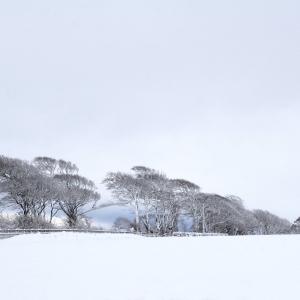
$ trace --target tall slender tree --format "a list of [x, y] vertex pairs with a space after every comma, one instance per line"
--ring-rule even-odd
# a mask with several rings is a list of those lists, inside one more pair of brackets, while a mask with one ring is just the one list
[[111, 205], [128, 206], [134, 210], [136, 227], [139, 232], [140, 230], [140, 226], [139, 207], [141, 202], [141, 198], [143, 186], [143, 180], [140, 178], [132, 174], [119, 172], [109, 172], [101, 183], [105, 184], [106, 188], [111, 191], [115, 202], [111, 202]]

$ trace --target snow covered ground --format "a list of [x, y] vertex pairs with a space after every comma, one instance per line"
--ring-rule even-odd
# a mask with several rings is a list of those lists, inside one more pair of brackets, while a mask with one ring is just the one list
[[1, 261], [0, 282], [0, 299], [9, 300], [61, 299], [65, 300], [122, 299], [146, 300], [150, 299], [179, 300], [191, 299], [204, 300], [220, 299], [237, 300], [247, 299], [252, 300], [300, 299], [299, 271], [300, 267], [300, 235], [286, 236], [188, 237], [148, 238], [133, 235], [111, 234], [63, 233], [52, 233], [50, 234], [31, 234], [0, 240], [0, 257]]

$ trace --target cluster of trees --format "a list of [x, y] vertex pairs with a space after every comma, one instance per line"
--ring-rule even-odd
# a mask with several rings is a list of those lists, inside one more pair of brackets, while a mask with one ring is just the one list
[[79, 170], [75, 164], [64, 160], [58, 160], [47, 157], [36, 157], [32, 162], [0, 156], [0, 208], [11, 210], [16, 212], [15, 216], [7, 217], [0, 214], [0, 226], [4, 227], [31, 228], [50, 228], [54, 226], [53, 219], [58, 213], [64, 215], [65, 225], [70, 228], [86, 227], [90, 228], [92, 219], [87, 216], [88, 212], [104, 207], [114, 205], [122, 206], [131, 210], [135, 214], [134, 222], [122, 217], [116, 219], [113, 227], [117, 230], [133, 230], [163, 235], [170, 234], [175, 231], [190, 231], [208, 233], [226, 233], [231, 235], [254, 234], [279, 234], [299, 231], [300, 226], [294, 225], [291, 231], [291, 224], [286, 220], [263, 210], [249, 210], [244, 207], [243, 202], [239, 197], [230, 195], [226, 197], [210, 193], [203, 193], [199, 185], [183, 179], [170, 179], [162, 172], [142, 166], [133, 167], [130, 172], [109, 172], [102, 182], [112, 194], [113, 200], [102, 205], [98, 204], [100, 197], [94, 182], [78, 174]]
[[291, 229], [292, 233], [299, 234], [300, 234], [300, 216], [293, 224]]
[[[89, 219], [85, 214], [92, 210], [98, 209], [97, 202], [101, 198], [94, 183], [86, 178], [78, 174], [79, 169], [75, 164], [62, 160], [58, 160], [47, 157], [36, 157], [32, 162], [0, 156], [0, 207], [16, 211], [17, 215], [13, 219], [18, 228], [35, 228], [33, 227], [45, 228], [53, 226], [53, 217], [60, 211], [64, 213], [65, 217], [66, 225], [71, 228], [78, 226], [84, 218], [89, 225]], [[10, 222], [6, 217], [6, 222]]]
[[112, 172], [108, 173], [103, 182], [108, 190], [110, 190], [114, 199], [110, 204], [128, 207], [135, 215], [135, 219], [133, 223], [128, 220], [118, 218], [115, 222], [114, 227], [128, 229], [131, 225], [138, 231], [144, 231], [148, 233], [165, 234], [169, 234], [179, 230], [183, 231], [226, 233], [231, 235], [254, 234], [276, 234], [289, 233], [291, 230], [291, 225], [289, 221], [280, 218], [266, 211], [260, 210], [249, 210], [244, 207], [243, 202], [238, 196], [228, 196], [224, 197], [216, 194], [207, 193], [203, 193], [198, 185], [183, 179], [170, 179], [163, 173], [156, 170], [141, 166], [136, 166], [131, 169], [132, 172], [127, 173], [121, 172]]

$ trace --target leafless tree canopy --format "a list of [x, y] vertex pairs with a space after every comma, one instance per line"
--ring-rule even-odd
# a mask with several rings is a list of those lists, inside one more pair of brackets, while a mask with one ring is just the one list
[[64, 212], [67, 218], [69, 227], [75, 227], [80, 219], [89, 211], [100, 208], [96, 204], [100, 196], [94, 183], [86, 178], [78, 175], [78, 167], [72, 163], [47, 157], [38, 157], [34, 159], [32, 163], [16, 159], [0, 156], [0, 192], [2, 196], [0, 206], [14, 210], [19, 214], [19, 221], [24, 224], [39, 224], [46, 221], [46, 211], [49, 215], [47, 223], [51, 224], [54, 216], [60, 211]]
[[[269, 213], [264, 225], [260, 216], [257, 210], [253, 211], [246, 209], [242, 201], [239, 197], [231, 195], [225, 197], [215, 194], [203, 193], [199, 185], [183, 179], [170, 179], [162, 172], [142, 166], [134, 166], [129, 173], [115, 172], [108, 173], [103, 182], [112, 193], [114, 200], [111, 204], [123, 206], [134, 212], [138, 230], [165, 235], [177, 230], [180, 224], [187, 230], [206, 233], [213, 232], [227, 233], [231, 235], [252, 234], [266, 234], [285, 233], [289, 231], [290, 226], [289, 222]], [[263, 231], [262, 228], [268, 228]]]
[[[170, 179], [163, 172], [143, 166], [135, 166], [128, 172], [109, 172], [102, 182], [111, 193], [113, 199], [109, 202], [99, 205], [100, 195], [94, 182], [78, 174], [79, 170], [76, 165], [68, 161], [46, 157], [36, 157], [32, 162], [0, 156], [0, 211], [7, 208], [16, 212], [17, 216], [12, 223], [21, 228], [53, 226], [53, 219], [59, 212], [64, 214], [66, 224], [72, 228], [80, 226], [91, 227], [91, 221], [86, 214], [91, 211], [113, 205], [118, 205], [130, 210], [135, 216], [133, 222], [121, 216], [114, 221], [114, 228], [120, 230], [133, 228], [137, 231], [141, 231], [163, 235], [171, 234], [178, 229], [206, 233], [226, 233], [231, 235], [254, 234], [269, 234], [300, 233], [299, 219], [291, 226], [290, 222], [267, 211], [257, 209], [252, 211], [247, 209], [240, 198], [232, 195], [222, 196], [211, 193], [204, 193], [199, 185], [184, 179]], [[11, 224], [9, 220], [2, 215], [0, 221], [4, 224]]]

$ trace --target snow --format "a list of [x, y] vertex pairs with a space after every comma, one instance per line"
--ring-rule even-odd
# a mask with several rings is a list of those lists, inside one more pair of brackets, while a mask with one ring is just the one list
[[187, 299], [208, 300], [216, 299], [225, 300], [253, 300], [300, 299], [298, 272], [300, 268], [299, 252], [300, 248], [300, 235], [274, 236], [244, 236], [232, 237], [228, 236], [147, 238], [131, 234], [104, 234], [64, 233], [19, 235], [9, 239], [0, 240], [1, 271], [0, 276], [0, 299], [10, 300], [63, 299], [80, 300], [84, 299], [141, 300], [183, 300]]

